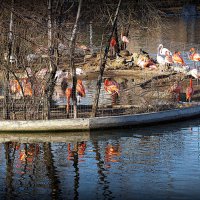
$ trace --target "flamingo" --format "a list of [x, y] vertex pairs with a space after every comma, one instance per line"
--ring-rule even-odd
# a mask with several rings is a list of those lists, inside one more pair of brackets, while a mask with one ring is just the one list
[[167, 55], [166, 54], [166, 52], [169, 52], [169, 55], [172, 55], [172, 52], [168, 49], [163, 47], [163, 44], [159, 44], [158, 48], [159, 50], [159, 54], [163, 56]]
[[200, 61], [200, 54], [196, 52], [197, 51], [193, 48], [191, 48], [190, 51], [189, 59], [193, 61], [197, 61], [196, 62]]
[[121, 33], [122, 49], [123, 50], [125, 50], [127, 45], [128, 42], [129, 44], [129, 41], [126, 35], [124, 34], [126, 33]]
[[160, 49], [160, 44], [157, 50], [157, 61], [159, 65], [165, 65], [165, 59], [164, 55], [161, 54]]
[[[77, 82], [76, 88], [78, 100], [79, 103], [80, 101], [80, 97], [85, 97], [86, 93], [85, 95], [85, 89], [82, 83], [82, 80], [78, 79]], [[72, 88], [67, 88], [65, 92], [66, 97], [67, 101], [66, 109], [67, 113], [69, 113], [70, 101], [70, 100], [72, 97]]]
[[179, 64], [183, 66], [185, 65], [185, 63], [182, 57], [180, 52], [176, 51], [175, 52], [172, 57], [172, 58], [174, 62], [174, 63]]
[[193, 76], [194, 78], [198, 80], [200, 77], [200, 73], [197, 69], [193, 69], [189, 71], [188, 74], [189, 75]]
[[147, 57], [143, 56], [139, 58], [137, 62], [137, 65], [142, 68], [148, 67], [150, 70], [153, 69], [157, 69], [157, 67], [152, 59], [151, 59]]
[[115, 47], [117, 43], [115, 37], [112, 37], [112, 38], [110, 42], [110, 52], [111, 56], [114, 56], [115, 54]]
[[[23, 88], [24, 96], [32, 96], [32, 89], [30, 81], [28, 81], [28, 78], [20, 78], [20, 82], [17, 80], [11, 80], [10, 83], [10, 87], [11, 93], [18, 94], [20, 96], [22, 96], [22, 91]], [[23, 87], [22, 88], [21, 90], [21, 86]], [[20, 83], [21, 83], [21, 85], [20, 87]]]
[[70, 101], [71, 96], [72, 98], [72, 88], [67, 88], [65, 92], [66, 97], [67, 101], [66, 109], [67, 113], [69, 113]]
[[169, 65], [173, 64], [174, 62], [172, 58], [172, 56], [171, 56], [169, 51], [166, 51], [165, 56], [165, 63]]
[[[82, 80], [78, 79], [77, 82], [76, 88], [77, 94], [79, 97], [85, 97], [86, 93], [85, 95], [85, 89], [83, 85]], [[77, 102], [80, 102], [80, 98], [79, 101]]]
[[110, 42], [110, 46], [113, 47], [117, 44], [116, 41], [115, 37], [112, 37], [111, 41]]
[[187, 99], [190, 103], [191, 99], [191, 98], [194, 92], [192, 79], [190, 79], [190, 86], [186, 88], [186, 101]]
[[143, 68], [147, 67], [148, 63], [144, 57], [142, 57], [138, 59], [137, 64], [137, 65], [143, 69]]
[[170, 93], [174, 94], [178, 102], [180, 101], [180, 97], [181, 87], [179, 84], [180, 83], [175, 82], [173, 86], [171, 86], [170, 91]]
[[22, 81], [22, 85], [24, 92], [24, 96], [32, 96], [33, 91], [32, 90], [31, 82], [27, 80], [29, 79], [27, 78], [23, 78]]
[[10, 80], [10, 89], [11, 93], [15, 93], [14, 94], [20, 93], [21, 90], [20, 85], [18, 81], [19, 80]]
[[[195, 66], [195, 62], [199, 62], [200, 60], [200, 54], [196, 52], [195, 48], [191, 48], [190, 50], [190, 54], [188, 55], [189, 59], [193, 61], [194, 62], [194, 66]], [[197, 69], [197, 66], [196, 67]]]
[[112, 95], [112, 103], [114, 104], [116, 103], [116, 99], [119, 95], [119, 86], [117, 82], [113, 80], [107, 79], [105, 79], [104, 84], [104, 88], [106, 92]]

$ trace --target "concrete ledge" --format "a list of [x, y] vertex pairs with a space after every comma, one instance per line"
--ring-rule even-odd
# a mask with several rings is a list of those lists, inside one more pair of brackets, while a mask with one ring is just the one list
[[0, 131], [8, 131], [6, 132], [13, 131], [17, 131], [19, 132], [28, 131], [68, 131], [75, 130], [80, 131], [85, 130], [89, 130], [89, 119], [77, 118], [79, 119], [68, 119], [48, 120], [41, 120], [21, 121], [14, 121], [8, 120], [4, 121], [0, 121]]
[[107, 117], [87, 118], [70, 119], [46, 120], [22, 121], [0, 121], [0, 131], [5, 132], [32, 132], [67, 131], [81, 131], [104, 128], [102, 129], [128, 126], [132, 126], [157, 123], [171, 121], [178, 121], [182, 119], [191, 118], [200, 115], [200, 106], [194, 106], [186, 108], [179, 109], [175, 109], [166, 111], [150, 113], [138, 114], [133, 115], [111, 116]]
[[189, 118], [196, 117], [194, 116], [200, 115], [200, 106], [195, 106], [193, 107], [184, 108], [180, 109], [176, 109], [165, 111], [149, 113], [131, 115], [119, 116], [108, 117], [90, 118], [90, 129], [109, 128], [115, 127], [130, 126], [146, 124], [150, 124], [162, 122], [173, 121]]

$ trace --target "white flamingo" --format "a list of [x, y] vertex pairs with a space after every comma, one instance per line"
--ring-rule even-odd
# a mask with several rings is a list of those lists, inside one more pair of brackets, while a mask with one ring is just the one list
[[167, 52], [168, 53], [170, 54], [168, 55], [172, 55], [172, 52], [168, 49], [163, 47], [163, 44], [159, 44], [158, 48], [159, 50], [160, 55], [161, 55], [165, 56]]
[[159, 65], [165, 65], [166, 61], [165, 63], [165, 56], [160, 53], [160, 44], [157, 50], [157, 61]]
[[197, 69], [193, 69], [189, 71], [188, 74], [192, 76], [196, 79], [199, 79], [200, 77], [200, 73]]

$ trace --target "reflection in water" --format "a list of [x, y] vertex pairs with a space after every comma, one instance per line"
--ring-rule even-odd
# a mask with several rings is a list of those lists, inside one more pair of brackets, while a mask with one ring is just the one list
[[121, 152], [120, 144], [114, 145], [112, 145], [108, 143], [106, 146], [105, 151], [105, 156], [104, 158], [106, 167], [109, 168], [111, 167], [110, 163], [113, 162], [119, 162], [120, 150]]
[[[14, 142], [11, 134], [1, 134], [7, 142], [1, 143], [1, 177], [0, 182], [1, 188], [0, 195], [0, 199], [4, 199], [5, 195], [9, 199], [34, 199], [43, 197], [43, 199], [123, 199], [150, 199], [175, 199], [179, 198], [194, 199], [200, 195], [198, 186], [200, 183], [199, 172], [200, 162], [199, 158], [200, 152], [199, 144], [200, 140], [200, 136], [199, 119], [180, 123], [168, 124], [160, 126], [154, 126], [147, 128], [122, 129], [90, 132], [85, 140], [79, 140], [78, 134], [69, 133], [49, 134], [49, 141], [44, 137], [44, 143], [37, 133], [30, 136], [38, 138], [38, 142], [19, 142], [25, 140], [26, 135], [21, 134], [13, 136]], [[71, 141], [63, 141], [63, 138], [67, 138]], [[78, 133], [81, 134], [86, 135], [86, 133]]]

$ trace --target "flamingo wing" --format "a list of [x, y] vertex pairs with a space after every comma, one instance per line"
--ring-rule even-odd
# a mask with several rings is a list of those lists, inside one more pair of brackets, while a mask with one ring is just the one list
[[184, 64], [185, 63], [183, 59], [180, 55], [176, 54], [175, 53], [172, 57], [172, 58], [175, 63]]
[[83, 85], [81, 84], [77, 84], [76, 89], [76, 90], [79, 96], [80, 95], [82, 97], [86, 96], [85, 95], [85, 89]]
[[114, 94], [112, 93], [117, 93], [119, 96], [119, 88], [115, 85], [112, 85], [105, 87], [105, 90], [109, 93]]
[[194, 61], [200, 61], [200, 54], [196, 53], [195, 54], [194, 53], [192, 57]]

